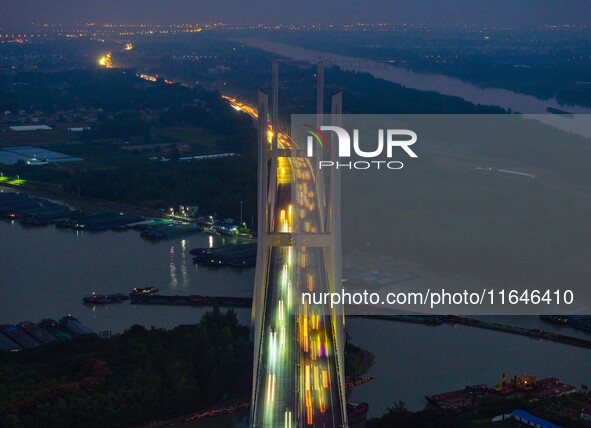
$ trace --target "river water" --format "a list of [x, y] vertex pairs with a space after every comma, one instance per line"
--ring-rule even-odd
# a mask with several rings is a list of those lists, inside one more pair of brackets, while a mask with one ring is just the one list
[[[54, 227], [24, 227], [15, 222], [0, 222], [1, 249], [0, 276], [0, 322], [15, 322], [59, 317], [71, 314], [97, 331], [110, 330], [117, 333], [134, 324], [170, 328], [183, 323], [195, 323], [206, 312], [206, 308], [141, 306], [125, 303], [100, 306], [93, 309], [82, 304], [81, 298], [93, 293], [127, 293], [135, 287], [157, 286], [163, 294], [189, 294], [251, 296], [254, 270], [216, 269], [193, 265], [189, 249], [197, 247], [218, 246], [234, 242], [236, 238], [229, 238], [201, 233], [186, 237], [157, 242], [144, 241], [136, 231], [94, 233], [58, 229]], [[250, 310], [239, 308], [238, 313], [241, 322], [250, 323]]]
[[[234, 239], [200, 233], [187, 237], [149, 243], [132, 231], [95, 233], [60, 230], [53, 227], [35, 228], [22, 227], [18, 223], [0, 221], [0, 323], [17, 323], [25, 320], [38, 321], [43, 318], [57, 318], [71, 313], [96, 331], [109, 330], [120, 332], [134, 324], [170, 328], [182, 324], [197, 322], [207, 308], [140, 306], [125, 303], [93, 308], [82, 306], [81, 298], [92, 293], [124, 293], [135, 287], [158, 286], [163, 293], [251, 296], [254, 270], [218, 269], [193, 265], [189, 249], [235, 243]], [[555, 376], [576, 386], [591, 383], [591, 351], [554, 343], [462, 326], [445, 325], [437, 327], [354, 318], [347, 319], [347, 330], [352, 342], [375, 354], [375, 364], [367, 374], [378, 376], [376, 380], [355, 388], [349, 395], [350, 400], [369, 402], [369, 416], [379, 416], [397, 401], [404, 401], [413, 411], [425, 406], [424, 396], [479, 383], [496, 384], [504, 372], [515, 374], [526, 372], [542, 377]], [[485, 89], [445, 76], [415, 73], [400, 67], [376, 67], [372, 65], [363, 70], [383, 79], [421, 90], [435, 90], [443, 94], [458, 96], [477, 104], [498, 105], [505, 108], [530, 113], [545, 113], [547, 107], [564, 109], [574, 113], [591, 113], [589, 109], [576, 106], [561, 107], [555, 100], [543, 100], [501, 89]], [[344, 69], [358, 70], [364, 66], [354, 58], [309, 50], [258, 39], [248, 39], [244, 43], [296, 59], [332, 58]], [[562, 332], [591, 339], [591, 335], [543, 323], [536, 316], [496, 317], [495, 322]], [[198, 427], [247, 426], [245, 415], [198, 422]], [[547, 115], [558, 127], [572, 128], [573, 122], [559, 116]], [[247, 325], [250, 321], [250, 309], [236, 309], [239, 319]]]
[[[190, 248], [228, 244], [232, 239], [200, 233], [191, 236], [152, 243], [144, 240], [135, 231], [92, 233], [57, 229], [53, 227], [28, 228], [14, 222], [0, 221], [0, 323], [17, 323], [24, 320], [36, 321], [71, 314], [93, 329], [120, 332], [134, 324], [171, 328], [180, 324], [198, 322], [206, 308], [139, 306], [126, 303], [109, 305], [92, 309], [82, 305], [80, 298], [95, 291], [99, 293], [127, 292], [134, 287], [157, 286], [165, 293], [251, 296], [254, 270], [218, 269], [193, 265], [189, 252]], [[435, 327], [355, 318], [347, 320], [347, 328], [352, 342], [374, 353], [375, 364], [368, 373], [378, 375], [377, 379], [354, 389], [349, 399], [370, 403], [370, 416], [380, 415], [396, 401], [404, 401], [412, 409], [421, 409], [425, 404], [424, 395], [462, 387], [467, 384], [496, 383], [503, 372], [514, 373], [531, 372], [541, 377], [553, 375], [577, 386], [591, 383], [591, 351], [563, 345], [461, 326], [446, 325]], [[497, 317], [497, 322], [556, 330], [562, 329], [541, 322], [535, 317]], [[239, 319], [244, 323], [250, 323], [250, 309], [237, 309]], [[591, 334], [579, 333], [590, 339]]]
[[[500, 88], [485, 88], [451, 77], [439, 74], [416, 72], [406, 68], [329, 52], [313, 50], [259, 38], [241, 38], [240, 42], [246, 45], [264, 50], [285, 57], [301, 61], [310, 61], [325, 60], [328, 65], [335, 64], [343, 70], [365, 72], [377, 78], [396, 83], [409, 88], [424, 91], [434, 91], [444, 95], [459, 97], [471, 103], [483, 105], [499, 106], [505, 109], [525, 114], [528, 118], [536, 120], [562, 130], [573, 132], [588, 138], [591, 136], [591, 121], [588, 116], [591, 112], [591, 108], [575, 105], [560, 105], [556, 99], [542, 99]], [[548, 114], [548, 108], [556, 109], [569, 112], [574, 116]]]
[[345, 70], [362, 71], [370, 74], [377, 78], [401, 84], [406, 87], [424, 91], [435, 91], [441, 94], [459, 97], [475, 104], [499, 106], [506, 109], [529, 114], [537, 114], [546, 113], [548, 107], [565, 110], [575, 114], [591, 114], [591, 109], [585, 107], [573, 105], [562, 106], [554, 99], [541, 100], [535, 97], [499, 88], [483, 88], [459, 79], [439, 74], [416, 72], [403, 67], [390, 65], [368, 60], [328, 52], [313, 50], [259, 38], [244, 38], [239, 41], [249, 46], [265, 50], [286, 57], [302, 61], [315, 61], [321, 59], [334, 64]]

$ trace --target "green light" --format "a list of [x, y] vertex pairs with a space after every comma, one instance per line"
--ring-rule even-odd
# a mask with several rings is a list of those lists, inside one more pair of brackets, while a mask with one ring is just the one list
[[26, 180], [24, 179], [10, 179], [12, 180], [7, 180], [7, 183], [11, 185], [22, 185], [26, 183]]

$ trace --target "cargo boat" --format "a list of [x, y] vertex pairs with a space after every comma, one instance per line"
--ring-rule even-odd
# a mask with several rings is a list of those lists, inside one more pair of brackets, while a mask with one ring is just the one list
[[528, 374], [516, 375], [510, 378], [507, 374], [503, 374], [500, 383], [488, 389], [493, 393], [502, 396], [509, 396], [518, 395], [531, 400], [537, 400], [553, 396], [566, 395], [577, 391], [574, 386], [562, 383], [558, 378], [552, 377], [544, 378], [539, 380], [534, 376]]
[[21, 218], [31, 214], [47, 213], [64, 209], [63, 205], [58, 204], [50, 201], [25, 195], [13, 194], [15, 195], [8, 194], [8, 196], [0, 197], [0, 214], [5, 218], [12, 219]]
[[102, 231], [112, 229], [120, 229], [126, 226], [127, 224], [136, 222], [142, 219], [139, 216], [121, 213], [103, 213], [88, 217], [79, 221], [78, 228], [94, 231]]
[[143, 295], [131, 296], [131, 304], [158, 305], [198, 306], [242, 307], [252, 307], [252, 298], [240, 297], [226, 297], [212, 296], [190, 295], [183, 296], [181, 295]]
[[466, 386], [464, 389], [426, 396], [428, 402], [442, 409], [457, 412], [461, 412], [478, 408], [480, 406], [480, 402], [488, 396], [489, 392], [489, 388], [485, 385]]
[[249, 244], [231, 245], [215, 248], [199, 248], [193, 249], [189, 252], [196, 257], [192, 258], [194, 263], [201, 264], [208, 266], [222, 266], [245, 267], [254, 267], [256, 264], [257, 243], [247, 243]]
[[202, 226], [190, 223], [170, 223], [163, 226], [154, 228], [150, 228], [143, 231], [140, 234], [142, 238], [150, 240], [158, 240], [172, 238], [191, 234], [203, 230]]
[[540, 319], [554, 324], [563, 325], [569, 324], [570, 320], [568, 316], [562, 315], [540, 315], [539, 317]]
[[445, 316], [445, 323], [460, 324], [468, 326], [514, 334], [530, 337], [536, 339], [540, 339], [591, 349], [591, 341], [584, 339], [550, 332], [539, 329], [530, 329], [522, 327], [511, 326], [502, 324], [488, 322], [475, 319], [462, 317], [454, 315]]
[[62, 209], [64, 210], [40, 214], [30, 214], [25, 216], [18, 221], [23, 225], [42, 226], [48, 225], [54, 223], [59, 220], [72, 218], [74, 216], [79, 215], [79, 212], [70, 210], [66, 208]]
[[122, 302], [130, 298], [128, 296], [121, 293], [102, 295], [98, 295], [94, 293], [91, 296], [82, 298], [84, 304], [95, 305], [114, 303]]
[[145, 288], [135, 288], [130, 292], [129, 296], [145, 295], [149, 295], [157, 293], [160, 289], [156, 287], [147, 287]]
[[567, 326], [575, 329], [579, 329], [585, 331], [591, 331], [591, 315], [540, 315], [539, 318], [544, 321], [556, 324], [561, 325]]
[[503, 373], [500, 383], [492, 387], [483, 384], [472, 386], [467, 386], [463, 389], [432, 395], [428, 395], [425, 397], [428, 402], [442, 409], [459, 413], [462, 412], [475, 410], [481, 406], [483, 401], [493, 400], [497, 399], [518, 397], [523, 399], [532, 401], [574, 393], [576, 389], [574, 386], [562, 383], [558, 378], [550, 377], [539, 380], [535, 377], [527, 374], [511, 377]]
[[370, 315], [358, 315], [361, 317], [368, 317], [374, 319], [412, 323], [428, 325], [429, 326], [437, 326], [442, 325], [445, 321], [445, 317], [437, 315], [400, 315], [396, 314], [388, 315], [376, 315], [372, 314]]
[[24, 210], [17, 210], [13, 211], [11, 218], [23, 218], [30, 215], [37, 215], [48, 214], [52, 213], [66, 210], [66, 208], [62, 205], [40, 201], [41, 206], [40, 207]]
[[65, 229], [75, 229], [77, 224], [78, 223], [76, 219], [70, 218], [62, 218], [64, 219], [59, 219], [55, 222], [55, 226], [56, 228]]
[[67, 219], [56, 221], [56, 227], [60, 228], [80, 230], [99, 231], [105, 231], [111, 229], [118, 230], [127, 226], [127, 224], [138, 222], [142, 218], [136, 215], [121, 213], [114, 213], [109, 213], [93, 214], [79, 217], [78, 219]]
[[156, 228], [162, 227], [173, 223], [173, 220], [167, 219], [160, 219], [158, 220], [147, 220], [135, 223], [130, 223], [128, 226], [133, 229], [139, 231], [143, 231]]

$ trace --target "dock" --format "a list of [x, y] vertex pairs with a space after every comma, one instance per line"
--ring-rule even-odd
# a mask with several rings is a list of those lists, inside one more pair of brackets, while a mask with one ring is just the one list
[[140, 233], [141, 237], [148, 240], [159, 240], [172, 238], [192, 234], [203, 230], [203, 227], [194, 223], [182, 222], [169, 222], [164, 224], [152, 226], [145, 229]]
[[199, 264], [207, 266], [221, 266], [244, 267], [254, 267], [256, 264], [257, 243], [248, 243], [237, 245], [229, 245], [216, 248], [197, 248], [190, 251], [193, 256], [194, 254], [193, 262]]
[[576, 393], [576, 387], [564, 383], [557, 378], [551, 377], [540, 379], [528, 374], [516, 375], [511, 377], [507, 374], [503, 374], [500, 381], [497, 385], [490, 387], [484, 384], [467, 386], [463, 389], [426, 396], [426, 400], [431, 404], [441, 409], [458, 413], [476, 410], [486, 403], [504, 398], [513, 398], [518, 397], [522, 399], [534, 401]]
[[434, 315], [355, 315], [359, 317], [378, 319], [390, 321], [416, 323], [427, 325], [437, 326], [443, 324], [462, 325], [489, 330], [496, 331], [538, 339], [545, 340], [588, 349], [591, 349], [591, 340], [555, 333], [539, 329], [532, 329], [490, 322], [464, 317], [453, 315], [442, 316]]
[[248, 297], [231, 297], [213, 296], [191, 295], [166, 295], [153, 294], [149, 295], [145, 295], [131, 296], [130, 300], [131, 304], [144, 305], [161, 305], [184, 306], [210, 306], [227, 307], [248, 308], [252, 308], [252, 298]]

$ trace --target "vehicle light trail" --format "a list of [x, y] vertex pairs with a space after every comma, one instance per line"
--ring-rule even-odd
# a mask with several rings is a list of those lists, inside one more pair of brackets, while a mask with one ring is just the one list
[[[328, 428], [347, 427], [343, 384], [341, 339], [343, 332], [330, 308], [294, 301], [293, 297], [304, 290], [326, 292], [335, 283], [326, 258], [331, 255], [325, 235], [319, 234], [324, 228], [318, 195], [318, 177], [309, 159], [291, 155], [300, 148], [289, 136], [274, 129], [268, 120], [267, 107], [263, 103], [260, 118], [257, 109], [224, 94], [223, 98], [237, 111], [245, 113], [259, 121], [259, 204], [259, 244], [253, 313], [255, 328], [255, 367], [253, 379], [253, 406], [251, 416], [251, 427], [319, 427]], [[269, 144], [272, 160], [268, 169]]]

